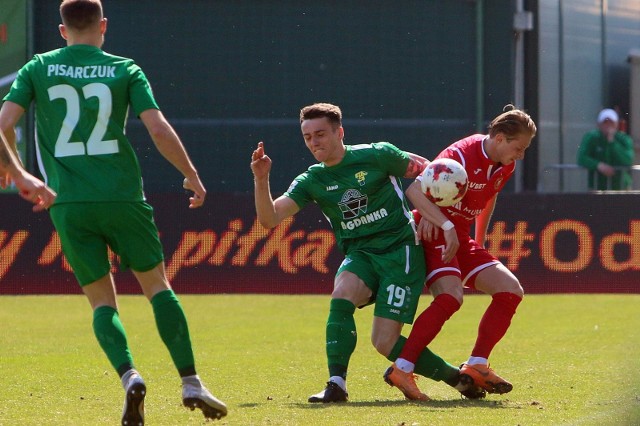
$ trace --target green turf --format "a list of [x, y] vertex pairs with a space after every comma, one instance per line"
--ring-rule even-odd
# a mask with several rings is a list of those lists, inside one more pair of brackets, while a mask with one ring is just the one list
[[[227, 425], [640, 425], [640, 295], [534, 295], [525, 298], [509, 332], [495, 350], [491, 360], [496, 371], [513, 382], [514, 390], [508, 395], [490, 395], [482, 401], [463, 400], [447, 385], [421, 378], [417, 383], [434, 401], [424, 403], [406, 402], [397, 390], [386, 385], [380, 377], [389, 363], [373, 349], [369, 341], [372, 308], [356, 312], [359, 340], [351, 365], [348, 383], [351, 400], [348, 404], [313, 405], [306, 402], [308, 396], [321, 390], [327, 378], [324, 353], [324, 329], [329, 296], [183, 295], [181, 299], [189, 319], [199, 373], [211, 390], [229, 405], [229, 416], [216, 424]], [[92, 334], [90, 307], [82, 296], [0, 296], [0, 425], [119, 425], [123, 393], [116, 373], [111, 369]], [[142, 296], [120, 296], [120, 314], [127, 330], [136, 363], [147, 383], [146, 416], [148, 425], [205, 424], [201, 414], [181, 408], [179, 379], [156, 332], [150, 307]], [[456, 365], [465, 360], [474, 341], [477, 323], [489, 300], [487, 296], [468, 296], [461, 310], [447, 323], [431, 348]], [[422, 298], [421, 310], [430, 299]]]

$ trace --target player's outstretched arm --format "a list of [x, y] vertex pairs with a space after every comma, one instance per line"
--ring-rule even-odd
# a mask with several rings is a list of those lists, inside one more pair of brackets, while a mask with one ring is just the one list
[[270, 190], [269, 179], [269, 175], [272, 164], [271, 159], [266, 155], [263, 142], [259, 142], [257, 148], [253, 151], [251, 161], [251, 167], [254, 177], [254, 192], [256, 212], [258, 220], [265, 228], [270, 229], [275, 227], [285, 219], [297, 213], [300, 209], [295, 202], [288, 197], [282, 196], [278, 198], [274, 201]]
[[204, 202], [206, 195], [206, 190], [203, 185], [194, 166], [189, 157], [178, 135], [163, 115], [161, 111], [154, 109], [150, 109], [141, 113], [140, 117], [151, 137], [157, 149], [184, 177], [183, 188], [190, 190], [194, 193], [189, 199], [190, 203], [189, 208], [195, 208], [200, 207]]

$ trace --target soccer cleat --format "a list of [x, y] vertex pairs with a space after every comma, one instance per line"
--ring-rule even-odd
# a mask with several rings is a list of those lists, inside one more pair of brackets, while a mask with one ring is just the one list
[[144, 426], [144, 399], [146, 395], [146, 386], [141, 377], [137, 374], [133, 374], [129, 380], [126, 387], [126, 393], [122, 417], [122, 426]]
[[308, 402], [313, 403], [321, 403], [344, 402], [348, 402], [348, 393], [337, 384], [333, 382], [329, 381], [325, 389], [321, 392], [317, 394], [313, 395], [308, 398]]
[[227, 415], [227, 406], [221, 401], [214, 397], [206, 387], [202, 384], [196, 385], [188, 383], [183, 383], [182, 390], [183, 405], [193, 411], [197, 408], [201, 410], [206, 419], [220, 419]]
[[421, 392], [415, 382], [416, 375], [412, 373], [408, 373], [404, 372], [397, 367], [395, 363], [386, 370], [383, 376], [385, 382], [391, 386], [397, 387], [404, 395], [408, 400], [414, 400], [429, 401], [430, 399], [427, 395]]
[[464, 384], [461, 379], [459, 372], [457, 377], [458, 379], [456, 385], [453, 385], [453, 388], [460, 392], [461, 395], [468, 399], [482, 399], [486, 397], [486, 391], [482, 388], [475, 385], [475, 383], [468, 384]]
[[502, 394], [510, 392], [513, 388], [512, 384], [497, 375], [489, 366], [481, 364], [475, 364], [471, 365], [467, 364], [463, 364], [460, 369], [460, 383], [467, 385], [475, 385], [485, 390], [489, 393], [493, 393]]
[[486, 393], [488, 393], [483, 388], [475, 386], [470, 386], [468, 389], [460, 391], [461, 395], [467, 398], [468, 399], [483, 399], [486, 397]]
[[468, 385], [462, 385], [460, 384], [454, 388], [460, 392], [460, 394], [468, 399], [484, 399], [487, 393], [484, 388], [479, 387], [474, 384]]

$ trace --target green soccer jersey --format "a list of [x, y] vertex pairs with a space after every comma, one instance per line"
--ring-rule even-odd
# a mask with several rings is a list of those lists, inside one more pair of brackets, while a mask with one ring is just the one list
[[384, 253], [390, 248], [402, 243], [418, 245], [413, 218], [404, 195], [400, 178], [405, 174], [409, 161], [408, 155], [390, 143], [379, 142], [377, 143], [346, 146], [346, 153], [342, 161], [334, 166], [328, 167], [323, 164], [315, 164], [295, 179], [284, 195], [292, 199], [301, 209], [309, 202], [316, 202], [333, 228], [339, 248], [346, 254], [356, 250], [361, 250]]
[[125, 134], [125, 126], [130, 105], [137, 116], [145, 110], [158, 108], [147, 79], [142, 70], [130, 59], [111, 55], [94, 46], [84, 45], [73, 45], [38, 55], [21, 68], [9, 92], [4, 99], [20, 105], [26, 110], [34, 100], [36, 104], [36, 148], [38, 163], [47, 183], [59, 194], [56, 203], [94, 201], [140, 201], [144, 199], [140, 167], [134, 151]]

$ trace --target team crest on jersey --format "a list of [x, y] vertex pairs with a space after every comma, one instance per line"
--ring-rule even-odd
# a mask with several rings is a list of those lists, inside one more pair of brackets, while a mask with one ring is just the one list
[[365, 178], [368, 173], [364, 171], [360, 171], [356, 173], [354, 175], [358, 182], [360, 186], [363, 186], [365, 183]]
[[338, 204], [343, 215], [343, 219], [348, 220], [353, 219], [367, 212], [367, 205], [368, 199], [367, 195], [362, 195], [357, 189], [348, 189], [343, 195], [340, 202]]
[[494, 184], [494, 189], [497, 190], [498, 190], [503, 181], [503, 177], [501, 177], [497, 179]]

